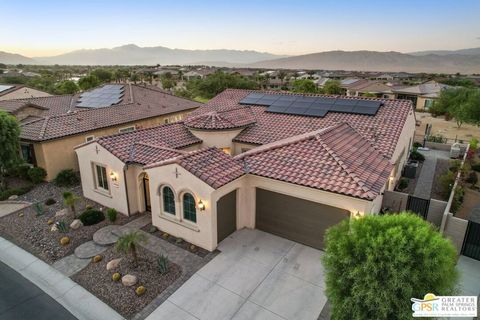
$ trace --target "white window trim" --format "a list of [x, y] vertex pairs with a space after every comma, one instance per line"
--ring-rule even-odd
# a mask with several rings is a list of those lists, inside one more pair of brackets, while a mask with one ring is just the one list
[[[110, 196], [111, 188], [110, 182], [109, 180], [107, 166], [103, 164], [94, 162], [93, 161], [92, 166], [94, 178], [94, 190], [98, 192], [99, 193]], [[96, 166], [105, 168], [106, 178], [108, 189], [104, 189], [104, 188], [100, 186], [98, 179], [97, 168], [98, 167]]]
[[95, 136], [93, 135], [89, 135], [85, 137], [85, 142], [87, 142], [91, 141], [95, 139]]
[[119, 133], [123, 133], [135, 131], [136, 130], [136, 126], [134, 125], [132, 126], [124, 127], [119, 129]]
[[[165, 184], [160, 187], [160, 207], [161, 205], [160, 211], [161, 215], [169, 218], [170, 219], [174, 219], [178, 221], [179, 221], [178, 214], [178, 207], [177, 200], [178, 198], [174, 189], [169, 185]], [[175, 213], [171, 213], [167, 211], [164, 210], [164, 202], [163, 191], [165, 187], [167, 187], [171, 189], [173, 193], [174, 197], [175, 211]]]
[[[197, 206], [197, 199], [196, 195], [192, 192], [188, 190], [185, 190], [181, 192], [179, 200], [180, 200], [180, 204], [179, 205], [181, 210], [180, 211], [180, 221], [185, 224], [193, 226], [197, 226], [198, 222], [198, 216], [199, 214]], [[183, 198], [185, 194], [186, 194], [189, 193], [194, 199], [196, 214], [196, 222], [194, 222], [185, 218], [184, 217], [184, 209]]]

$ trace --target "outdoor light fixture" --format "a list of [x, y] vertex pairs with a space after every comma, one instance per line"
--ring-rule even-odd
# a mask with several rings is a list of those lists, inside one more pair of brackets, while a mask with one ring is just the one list
[[361, 218], [362, 215], [361, 215], [359, 211], [358, 211], [354, 214], [354, 218], [357, 219]]
[[205, 204], [200, 200], [199, 199], [198, 206], [199, 210], [204, 211], [205, 209]]
[[112, 171], [111, 170], [110, 176], [111, 180], [115, 182], [116, 180], [117, 182], [117, 178], [116, 174]]

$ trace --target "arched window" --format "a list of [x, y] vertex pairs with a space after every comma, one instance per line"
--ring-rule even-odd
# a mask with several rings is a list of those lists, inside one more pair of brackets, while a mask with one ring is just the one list
[[195, 223], [196, 221], [196, 209], [195, 198], [189, 193], [185, 193], [183, 196], [183, 215], [184, 219]]
[[175, 215], [175, 198], [173, 190], [170, 187], [166, 186], [162, 188], [163, 206], [163, 211], [173, 215]]

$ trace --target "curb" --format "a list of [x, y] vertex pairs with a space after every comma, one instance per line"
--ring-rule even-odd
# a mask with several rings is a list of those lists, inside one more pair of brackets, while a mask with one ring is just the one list
[[16, 271], [58, 302], [74, 316], [80, 320], [95, 320], [99, 319], [120, 320], [124, 320], [124, 318], [109, 306], [69, 278], [51, 266], [2, 237], [0, 237], [0, 260]]

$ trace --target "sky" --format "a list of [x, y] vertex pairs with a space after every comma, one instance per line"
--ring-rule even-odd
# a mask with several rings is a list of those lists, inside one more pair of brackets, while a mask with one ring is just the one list
[[0, 0], [0, 51], [22, 54], [29, 57], [51, 56], [79, 49], [110, 48], [132, 43], [142, 47], [159, 46], [186, 49], [226, 49], [253, 50], [278, 54], [294, 55], [334, 50], [363, 50], [408, 52], [437, 49], [453, 50], [480, 46], [480, 0], [409, 0], [405, 1], [325, 0], [275, 0], [247, 0], [233, 1], [197, 0], [183, 1], [179, 0], [159, 1], [148, 0], [122, 1], [105, 0], [63, 1]]

